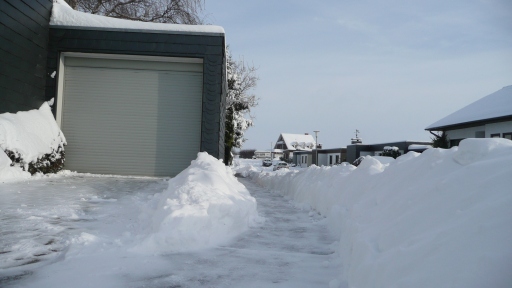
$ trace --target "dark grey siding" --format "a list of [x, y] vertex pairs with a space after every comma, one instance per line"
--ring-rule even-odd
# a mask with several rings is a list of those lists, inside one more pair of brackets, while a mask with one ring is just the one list
[[0, 0], [0, 113], [23, 111], [39, 108], [45, 99], [46, 65], [50, 15], [52, 6], [52, 0]]
[[[224, 156], [224, 118], [226, 85], [225, 72], [225, 36], [205, 35], [192, 35], [119, 31], [105, 31], [74, 29], [51, 27], [50, 32], [48, 51], [47, 73], [50, 74], [58, 70], [58, 60], [61, 52], [71, 52], [117, 54], [202, 58], [204, 65], [203, 69], [204, 73], [203, 106], [201, 134], [201, 150], [222, 160]], [[46, 84], [46, 100], [56, 96], [56, 82], [58, 77], [49, 78]]]

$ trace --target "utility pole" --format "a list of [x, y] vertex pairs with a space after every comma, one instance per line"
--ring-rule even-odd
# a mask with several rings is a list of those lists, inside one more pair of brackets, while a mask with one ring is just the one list
[[321, 131], [316, 130], [318, 131], [313, 131], [315, 134], [315, 138], [316, 144], [315, 145], [317, 149], [318, 147], [318, 139], [317, 134]]
[[272, 154], [273, 146], [273, 144], [272, 146], [273, 142], [271, 142], [271, 146], [270, 149], [271, 147], [270, 152], [270, 159], [273, 160]]
[[312, 132], [316, 133], [315, 134], [315, 138], [316, 144], [315, 142], [316, 150], [315, 148], [316, 152], [315, 163], [318, 167], [319, 162], [318, 159], [318, 136], [317, 136], [320, 131], [317, 130]]

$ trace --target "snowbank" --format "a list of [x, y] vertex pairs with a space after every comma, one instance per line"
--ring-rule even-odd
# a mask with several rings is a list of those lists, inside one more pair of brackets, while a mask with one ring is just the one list
[[5, 153], [5, 152], [0, 150], [0, 182], [3, 182], [15, 180], [28, 178], [32, 175], [29, 172], [23, 171], [21, 167], [13, 166], [11, 166], [12, 161], [11, 160]]
[[161, 32], [170, 33], [174, 32], [189, 33], [212, 33], [223, 34], [225, 33], [223, 28], [219, 26], [209, 25], [192, 25], [144, 22], [120, 19], [86, 13], [74, 10], [63, 0], [54, 0], [50, 22], [51, 26], [77, 27], [82, 28], [111, 29], [138, 30], [143, 30], [147, 32]]
[[151, 223], [150, 231], [144, 232], [143, 235], [148, 235], [132, 250], [138, 252], [156, 254], [200, 249], [219, 245], [224, 243], [245, 230], [257, 220], [256, 201], [249, 193], [247, 189], [233, 176], [233, 172], [220, 161], [204, 152], [198, 154], [197, 159], [192, 162], [190, 166], [174, 178], [170, 179], [168, 189], [160, 194], [155, 194], [144, 210], [141, 218], [147, 218]]
[[9, 151], [18, 161], [25, 171], [29, 170], [29, 164], [32, 164], [36, 170], [45, 165], [52, 165], [46, 161], [38, 161], [46, 157], [52, 158], [50, 160], [60, 159], [61, 155], [61, 150], [66, 143], [66, 139], [57, 124], [54, 118], [49, 104], [46, 102], [37, 110], [25, 111], [14, 114], [10, 113], [0, 114], [0, 147], [1, 153], [0, 160], [0, 179], [8, 179], [15, 178], [16, 175], [23, 177], [24, 173], [19, 174], [18, 168], [9, 169], [5, 163], [8, 161], [10, 166], [11, 161], [4, 158], [4, 151]]
[[301, 171], [273, 172], [251, 172], [251, 178], [259, 184], [278, 191], [305, 207], [314, 209], [326, 216], [332, 228], [340, 237], [337, 253], [343, 264], [343, 271], [333, 283], [344, 283], [350, 287], [509, 287], [512, 282], [512, 247], [510, 240], [512, 236], [512, 164], [512, 141], [504, 139], [465, 139], [458, 146], [449, 150], [439, 149], [428, 149], [422, 154], [411, 152], [385, 165], [372, 157], [366, 157], [359, 166], [310, 167]]

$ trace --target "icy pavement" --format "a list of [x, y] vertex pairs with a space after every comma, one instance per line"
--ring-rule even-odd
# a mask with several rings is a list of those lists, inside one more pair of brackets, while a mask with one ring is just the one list
[[0, 287], [329, 287], [329, 281], [340, 273], [330, 244], [336, 240], [327, 230], [324, 217], [298, 209], [282, 197], [259, 187], [244, 178], [240, 180], [257, 200], [259, 214], [266, 220], [242, 234], [227, 245], [211, 249], [187, 253], [175, 253], [164, 255], [141, 255], [128, 251], [146, 224], [138, 220], [142, 204], [146, 202], [148, 196], [166, 189], [168, 183], [162, 179], [139, 178], [98, 177], [80, 175], [6, 184], [0, 184], [0, 281]]

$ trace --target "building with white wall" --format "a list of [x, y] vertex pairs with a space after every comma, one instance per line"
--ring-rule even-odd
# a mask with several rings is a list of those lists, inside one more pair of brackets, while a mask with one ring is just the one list
[[445, 132], [449, 141], [450, 147], [458, 145], [460, 141], [466, 138], [503, 138], [512, 139], [512, 85], [503, 88], [479, 100], [474, 102], [428, 126], [425, 130], [434, 131]]

